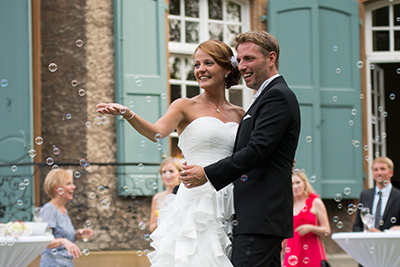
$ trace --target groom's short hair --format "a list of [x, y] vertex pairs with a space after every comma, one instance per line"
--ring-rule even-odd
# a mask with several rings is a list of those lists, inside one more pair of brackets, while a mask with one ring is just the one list
[[252, 42], [259, 46], [261, 48], [260, 50], [265, 56], [269, 56], [269, 53], [272, 51], [276, 53], [276, 59], [275, 63], [276, 69], [279, 69], [279, 53], [280, 49], [279, 44], [276, 38], [271, 34], [265, 31], [248, 31], [250, 32], [242, 33], [238, 34], [235, 38], [235, 49], [237, 50], [239, 45], [242, 43], [247, 42]]

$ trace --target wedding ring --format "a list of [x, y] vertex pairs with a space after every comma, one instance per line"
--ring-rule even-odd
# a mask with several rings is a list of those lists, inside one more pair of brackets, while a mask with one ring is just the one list
[[181, 175], [184, 176], [186, 175], [184, 169], [182, 172], [181, 170]]

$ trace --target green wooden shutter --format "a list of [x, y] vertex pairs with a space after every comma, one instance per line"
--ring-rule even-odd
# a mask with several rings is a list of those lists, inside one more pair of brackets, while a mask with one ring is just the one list
[[305, 169], [309, 178], [315, 179], [313, 186], [322, 197], [330, 198], [339, 193], [345, 198], [358, 198], [363, 187], [362, 146], [362, 116], [360, 94], [361, 90], [360, 79], [360, 70], [357, 65], [360, 57], [359, 34], [358, 2], [350, 0], [268, 0], [268, 29], [278, 39], [281, 49], [279, 72], [284, 76], [291, 88], [295, 91], [300, 103], [302, 124], [298, 150], [296, 156], [296, 166]]
[[[117, 101], [131, 107], [134, 111], [147, 120], [153, 123], [165, 113], [168, 105], [167, 93], [166, 22], [166, 6], [164, 0], [115, 0], [115, 38], [116, 60], [116, 97]], [[162, 160], [163, 155], [168, 155], [168, 138], [156, 143], [150, 141], [140, 135], [124, 120], [118, 120], [117, 125], [118, 162], [138, 163], [133, 166], [123, 166], [118, 169], [119, 175], [118, 182], [120, 195], [129, 196], [136, 195], [151, 195], [162, 189], [158, 173], [158, 165]]]
[[[0, 203], [6, 207], [5, 216], [0, 219], [2, 223], [15, 220], [29, 220], [31, 216], [31, 210], [33, 203], [33, 190], [32, 167], [22, 166], [21, 163], [31, 163], [32, 159], [28, 155], [28, 151], [32, 146], [32, 92], [31, 57], [31, 12], [30, 1], [0, 1], [1, 14], [0, 19], [0, 30], [2, 37], [0, 41], [0, 56], [1, 60], [0, 69], [0, 110], [0, 165], [16, 165], [16, 171], [12, 171], [11, 167], [0, 167]], [[20, 188], [19, 184], [24, 182], [28, 178], [29, 184]]]

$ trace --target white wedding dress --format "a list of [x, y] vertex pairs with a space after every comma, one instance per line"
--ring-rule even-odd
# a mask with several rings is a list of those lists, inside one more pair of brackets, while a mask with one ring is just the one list
[[[176, 195], [168, 195], [159, 213], [158, 227], [151, 235], [152, 242], [151, 246], [156, 250], [148, 254], [152, 266], [166, 267], [170, 266], [179, 267], [202, 267], [209, 266], [222, 267], [233, 266], [230, 261], [230, 255], [232, 246], [229, 238], [232, 234], [232, 220], [234, 212], [233, 199], [233, 185], [231, 184], [217, 192], [209, 182], [199, 187], [188, 189], [181, 184]], [[232, 154], [238, 124], [234, 122], [225, 123], [215, 117], [201, 117], [191, 122], [180, 135], [178, 144], [188, 164], [207, 165]]]

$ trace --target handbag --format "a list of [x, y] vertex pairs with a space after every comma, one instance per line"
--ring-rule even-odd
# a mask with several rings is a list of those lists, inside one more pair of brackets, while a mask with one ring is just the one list
[[322, 261], [321, 259], [321, 267], [331, 267], [331, 266], [328, 261], [327, 262], [324, 258]]

